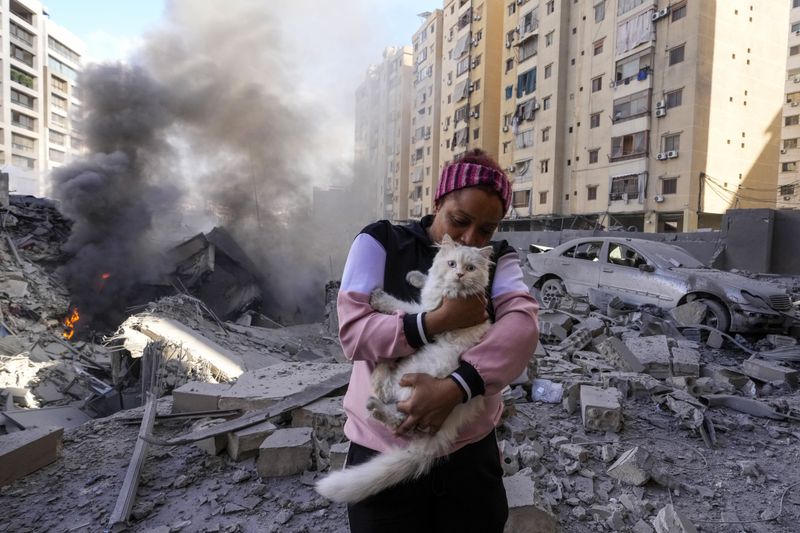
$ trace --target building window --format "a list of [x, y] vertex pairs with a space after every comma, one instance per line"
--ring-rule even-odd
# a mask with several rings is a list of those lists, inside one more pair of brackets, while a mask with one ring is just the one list
[[515, 145], [517, 149], [522, 149], [527, 148], [533, 146], [533, 137], [534, 131], [531, 127], [531, 129], [518, 133], [515, 137]]
[[67, 127], [67, 119], [64, 117], [55, 113], [51, 113], [50, 118], [51, 122], [56, 125], [65, 128]]
[[547, 191], [545, 191], [539, 193], [539, 203], [542, 204], [546, 204], [547, 202], [547, 195], [548, 195]]
[[53, 149], [49, 149], [48, 156], [49, 154], [49, 159], [52, 161], [59, 162], [63, 162], [65, 158], [65, 155], [63, 151]]
[[800, 45], [794, 45], [796, 46], [791, 46], [789, 50], [789, 55], [792, 56], [799, 54], [800, 54]]
[[669, 109], [680, 106], [682, 103], [682, 89], [677, 89], [679, 90], [671, 91], [666, 93], [665, 98], [666, 108]]
[[551, 98], [552, 97], [548, 96], [542, 99], [542, 106], [543, 110], [547, 110], [550, 109], [551, 105]]
[[63, 134], [53, 130], [49, 130], [48, 135], [49, 141], [55, 144], [65, 145], [66, 136]]
[[549, 64], [544, 67], [544, 78], [547, 79], [551, 77], [552, 73], [552, 63]]
[[552, 31], [545, 35], [545, 46], [550, 47], [553, 43], [554, 35], [554, 31]]
[[34, 46], [34, 41], [35, 37], [33, 34], [22, 28], [13, 22], [10, 22], [10, 31], [11, 35], [19, 39], [24, 42], [28, 45], [32, 47]]
[[599, 156], [599, 149], [591, 149], [593, 150], [589, 150], [589, 164], [594, 164], [598, 162]]
[[784, 150], [797, 148], [798, 144], [798, 139], [796, 138], [791, 138], [789, 139], [784, 139], [783, 142], [783, 148]]
[[19, 70], [12, 66], [10, 69], [10, 74], [11, 80], [29, 88], [34, 89], [34, 78], [31, 76], [20, 70]]
[[514, 191], [512, 199], [512, 206], [516, 208], [524, 207], [528, 207], [530, 202], [531, 190], [521, 190], [519, 191]]
[[36, 99], [33, 97], [15, 90], [11, 88], [10, 94], [12, 102], [31, 109], [35, 108], [35, 103]]
[[587, 189], [587, 200], [596, 200], [597, 198], [597, 194], [598, 186], [594, 185], [595, 186], [588, 186]]
[[479, 128], [475, 128], [474, 130], [473, 128], [473, 140], [477, 140], [479, 137]]
[[16, 150], [27, 152], [31, 152], [35, 151], [35, 139], [12, 133], [12, 148]]
[[546, 14], [548, 15], [554, 13], [554, 7], [555, 3], [554, 0], [549, 0], [546, 4]]
[[680, 134], [678, 133], [676, 134], [668, 134], [663, 136], [663, 151], [678, 151], [680, 146]]
[[593, 45], [593, 55], [595, 56], [599, 55], [603, 52], [604, 46], [604, 39], [600, 39], [602, 40], [596, 41]]
[[33, 67], [34, 65], [34, 55], [30, 52], [12, 43], [10, 45], [11, 56], [16, 59], [22, 62], [28, 66]]
[[602, 88], [602, 76], [598, 76], [598, 77], [592, 79], [591, 82], [591, 89], [592, 93], [600, 91]]
[[549, 141], [550, 135], [550, 127], [545, 127], [547, 128], [543, 128], [541, 132], [542, 136], [542, 142], [546, 142]]
[[509, 3], [507, 7], [509, 16], [513, 15], [516, 11], [516, 1], [511, 1], [513, 2]]
[[652, 62], [652, 53], [649, 49], [640, 53], [625, 59], [618, 61], [615, 68], [615, 80], [619, 83], [629, 83], [632, 79], [645, 80], [651, 68]]
[[512, 70], [514, 66], [514, 59], [512, 58], [510, 58], [506, 60], [506, 63], [505, 72], [508, 72]]
[[677, 193], [677, 178], [666, 178], [662, 180], [661, 195], [672, 195]]
[[618, 15], [621, 15], [629, 11], [642, 4], [645, 0], [618, 0]]
[[540, 172], [542, 173], [546, 173], [548, 172], [549, 164], [549, 159], [545, 159], [540, 161]]
[[611, 138], [611, 159], [612, 161], [643, 156], [647, 153], [647, 145], [648, 131], [643, 131], [635, 133]]
[[794, 33], [800, 32], [800, 22], [798, 22], [791, 25], [791, 32]]
[[787, 126], [800, 124], [800, 115], [792, 115], [790, 116], [786, 116], [785, 119], [785, 125]]
[[599, 112], [590, 115], [590, 128], [596, 128], [600, 126], [600, 114]]
[[512, 98], [513, 96], [513, 85], [507, 85], [505, 89], [505, 99], [507, 100]]
[[787, 93], [786, 96], [786, 103], [796, 105], [800, 102], [800, 92], [794, 92], [792, 93]]
[[531, 57], [535, 56], [538, 52], [538, 36], [533, 36], [533, 38], [525, 39], [520, 44], [518, 48], [518, 59], [520, 63], [526, 60]]
[[536, 88], [536, 67], [519, 75], [517, 83], [517, 99], [534, 92]]
[[612, 177], [611, 188], [609, 198], [611, 200], [617, 200], [634, 199], [638, 198], [639, 175], [635, 174], [631, 175]]
[[684, 59], [685, 45], [681, 45], [676, 47], [669, 50], [669, 65], [674, 65], [678, 63], [683, 62]]
[[793, 0], [793, 4], [792, 6], [793, 8], [797, 8], [800, 7], [800, 0]]
[[797, 163], [796, 161], [794, 162], [783, 162], [781, 165], [781, 171], [784, 172], [793, 172], [797, 170]]
[[36, 161], [35, 159], [17, 155], [12, 153], [12, 164], [19, 167], [24, 168], [30, 169], [32, 170], [36, 168]]
[[51, 95], [51, 102], [53, 106], [59, 109], [66, 110], [67, 108], [67, 99], [60, 97], [56, 95]]
[[784, 185], [780, 186], [780, 195], [785, 197], [788, 196], [793, 196], [795, 191], [795, 185], [793, 184], [787, 184], [789, 185]]
[[649, 113], [649, 90], [645, 90], [625, 97], [620, 98], [614, 101], [613, 114], [613, 120], [615, 123], [637, 117]]
[[594, 18], [596, 23], [603, 21], [605, 17], [605, 0], [603, 0], [594, 6]]
[[686, 1], [673, 7], [671, 11], [671, 21], [674, 22], [685, 17], [686, 16], [687, 8]]
[[21, 113], [15, 110], [11, 110], [11, 121], [13, 125], [32, 131], [34, 131], [36, 127], [36, 120], [32, 117]]

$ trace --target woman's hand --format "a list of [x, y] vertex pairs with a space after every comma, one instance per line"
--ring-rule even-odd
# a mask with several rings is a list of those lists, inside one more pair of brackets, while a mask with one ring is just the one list
[[405, 421], [397, 428], [396, 432], [399, 436], [415, 429], [435, 433], [439, 429], [454, 407], [463, 401], [463, 393], [460, 387], [449, 377], [438, 379], [423, 373], [404, 374], [400, 381], [399, 385], [414, 387], [410, 398], [397, 404], [398, 409], [408, 415]]
[[486, 308], [486, 295], [481, 294], [463, 298], [454, 299], [443, 298], [442, 304], [436, 309], [425, 314], [425, 326], [428, 333], [433, 336], [447, 331], [474, 326], [482, 323], [489, 318]]

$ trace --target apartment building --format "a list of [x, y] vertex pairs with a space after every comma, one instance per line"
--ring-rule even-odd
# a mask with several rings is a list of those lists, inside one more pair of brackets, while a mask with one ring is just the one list
[[516, 179], [510, 227], [535, 227], [542, 219], [568, 217], [646, 231], [685, 231], [717, 227], [726, 208], [767, 207], [774, 205], [780, 134], [780, 99], [785, 88], [784, 68], [778, 66], [785, 56], [786, 41], [772, 31], [777, 23], [788, 20], [788, 7], [784, 2], [610, 0], [555, 1], [515, 0], [506, 3], [504, 15], [503, 90], [500, 160]]
[[443, 12], [444, 43], [442, 60], [441, 123], [439, 169], [471, 148], [483, 148], [496, 158], [498, 153], [500, 126], [501, 65], [499, 60], [503, 46], [503, 0], [445, 0]]
[[10, 176], [10, 191], [17, 194], [47, 195], [49, 185], [48, 175], [51, 170], [65, 163], [73, 156], [83, 151], [83, 140], [72, 121], [81, 106], [76, 82], [83, 52], [83, 44], [78, 38], [48, 19], [42, 4], [34, 0], [1, 0], [0, 9], [1, 31], [7, 38], [2, 39], [2, 53], [5, 65], [2, 74], [3, 107], [0, 116], [0, 161]]
[[438, 185], [440, 149], [441, 92], [443, 29], [442, 9], [433, 11], [420, 14], [424, 21], [414, 35], [412, 40], [414, 52], [413, 105], [411, 116], [410, 169], [408, 189], [409, 197], [407, 219], [418, 219], [433, 212], [433, 197]]
[[800, 208], [800, 148], [797, 143], [800, 136], [800, 0], [788, 0], [790, 4], [788, 43], [787, 74], [785, 84], [785, 97], [781, 123], [782, 127], [777, 200], [776, 204], [778, 208]]
[[414, 56], [412, 46], [388, 47], [383, 51], [383, 62], [369, 67], [365, 81], [357, 88], [355, 112], [355, 154], [354, 167], [357, 180], [373, 190], [377, 217], [398, 221], [406, 219], [408, 211], [409, 170], [411, 133], [412, 81]]

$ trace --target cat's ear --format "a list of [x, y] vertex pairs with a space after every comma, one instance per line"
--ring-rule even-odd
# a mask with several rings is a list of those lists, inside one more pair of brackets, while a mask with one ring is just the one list
[[453, 246], [455, 245], [455, 241], [448, 235], [450, 234], [445, 233], [442, 238], [441, 245], [446, 246]]
[[480, 254], [484, 257], [488, 259], [491, 259], [494, 251], [492, 246], [488, 246], [479, 249]]

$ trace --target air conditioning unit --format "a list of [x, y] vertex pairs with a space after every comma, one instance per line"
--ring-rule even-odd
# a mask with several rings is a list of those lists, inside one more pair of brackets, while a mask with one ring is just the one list
[[670, 9], [668, 7], [653, 12], [652, 17], [652, 21], [656, 21], [667, 16], [669, 13]]
[[453, 36], [451, 33], [449, 36], [448, 34], [448, 42], [452, 42]]
[[472, 19], [473, 21], [477, 21], [481, 20], [481, 16], [479, 15], [474, 15]]
[[474, 90], [474, 84], [471, 80], [468, 85], [468, 91], [471, 92]]
[[793, 107], [797, 107], [798, 106], [798, 102], [794, 101], [789, 104]]
[[800, 76], [796, 76], [793, 78], [793, 82], [796, 83], [800, 83]]
[[656, 107], [657, 109], [661, 109], [666, 107], [666, 102], [663, 100], [661, 100], [657, 102]]
[[503, 133], [504, 132], [508, 132], [509, 131], [509, 127], [508, 125], [504, 125], [502, 128]]
[[478, 45], [478, 40], [477, 38], [473, 38], [471, 42], [472, 46], [474, 47]]
[[443, 127], [443, 131], [448, 131], [449, 126], [448, 125], [444, 125]]
[[538, 102], [534, 102], [532, 109], [535, 111], [540, 109], [540, 104]]
[[609, 85], [610, 88], [614, 88], [616, 86], [616, 82], [612, 80]]
[[452, 85], [452, 79], [448, 79], [447, 81], [447, 85], [449, 86]]
[[666, 152], [659, 152], [658, 154], [657, 152], [656, 159], [659, 160], [665, 160], [667, 159], [667, 155]]
[[514, 173], [516, 169], [517, 168], [513, 165], [510, 166], [506, 168], [506, 170], [509, 173]]
[[478, 65], [477, 60], [472, 60], [470, 64], [471, 68], [476, 68]]
[[780, 154], [786, 154], [787, 152], [788, 151], [784, 148], [781, 148], [780, 150]]
[[651, 20], [654, 22], [658, 20], [660, 18], [659, 15], [659, 11], [654, 11], [651, 16]]
[[664, 196], [658, 194], [654, 196], [654, 200], [655, 202], [660, 203], [664, 201]]
[[671, 159], [672, 158], [677, 158], [678, 156], [678, 151], [676, 150], [671, 150], [666, 152], [666, 157]]
[[666, 116], [667, 113], [665, 108], [657, 108], [656, 111], [655, 116], [660, 118]]
[[479, 118], [479, 112], [477, 111], [473, 111], [473, 112], [469, 114], [474, 118]]
[[626, 202], [627, 203], [629, 199], [628, 193], [622, 193], [621, 196], [622, 201]]
[[506, 41], [505, 46], [508, 49], [510, 49], [512, 45], [513, 44], [509, 41]]
[[524, 0], [517, 0], [517, 4], [520, 5], [521, 5], [526, 1]]

